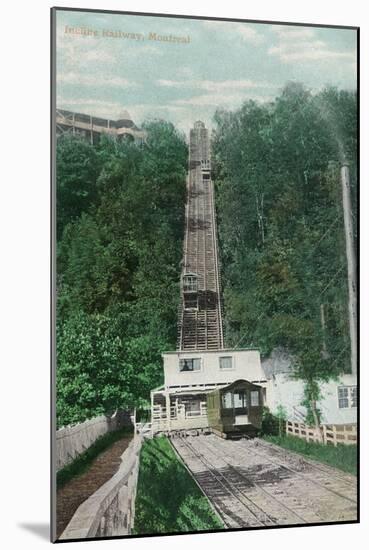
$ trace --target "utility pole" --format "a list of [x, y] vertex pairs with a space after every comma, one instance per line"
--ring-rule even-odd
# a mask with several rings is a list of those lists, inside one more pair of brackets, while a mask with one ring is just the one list
[[357, 298], [356, 275], [356, 261], [354, 245], [351, 199], [350, 190], [350, 180], [348, 163], [344, 161], [341, 167], [341, 175], [342, 197], [346, 247], [347, 268], [348, 284], [348, 308], [351, 348], [351, 370], [352, 374], [357, 374]]
[[322, 357], [326, 360], [329, 356], [327, 349], [326, 338], [326, 324], [325, 319], [324, 304], [320, 304], [321, 327], [322, 329]]

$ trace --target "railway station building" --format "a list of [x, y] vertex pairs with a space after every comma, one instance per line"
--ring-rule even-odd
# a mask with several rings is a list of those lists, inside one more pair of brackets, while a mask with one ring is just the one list
[[186, 350], [167, 352], [162, 355], [164, 368], [164, 385], [151, 391], [152, 432], [190, 429], [208, 428], [207, 406], [207, 393], [220, 387], [224, 387], [237, 380], [244, 379], [266, 388], [267, 382], [261, 365], [259, 349], [233, 349], [192, 351]]

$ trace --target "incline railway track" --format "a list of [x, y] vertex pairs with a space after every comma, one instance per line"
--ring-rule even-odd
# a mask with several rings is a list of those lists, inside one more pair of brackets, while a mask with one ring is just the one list
[[226, 527], [247, 527], [277, 525], [290, 525], [336, 521], [356, 521], [356, 479], [348, 474], [342, 475], [332, 468], [316, 467], [314, 462], [259, 440], [227, 441], [212, 435], [173, 439], [173, 444], [203, 491], [213, 505]]
[[[352, 475], [340, 473], [338, 470], [327, 465], [317, 463], [305, 457], [303, 458], [296, 453], [288, 450], [288, 456], [285, 451], [272, 444], [266, 442], [259, 439], [251, 440], [253, 444], [252, 449], [246, 447], [246, 451], [262, 458], [267, 457], [270, 462], [287, 469], [313, 483], [320, 486], [338, 496], [356, 504], [357, 500], [356, 495], [356, 487]], [[326, 479], [327, 474], [336, 485], [340, 487], [340, 492], [329, 487], [329, 483]], [[354, 495], [350, 497], [344, 494], [345, 490]], [[266, 452], [260, 452], [260, 448], [264, 448]], [[306, 465], [310, 466], [305, 474]], [[243, 445], [242, 440], [237, 443]], [[277, 460], [271, 458], [276, 456]]]
[[[186, 448], [198, 460], [205, 466], [209, 473], [207, 473], [195, 476], [205, 494], [212, 501], [215, 508], [225, 524], [228, 528], [237, 527], [270, 526], [278, 525], [277, 518], [273, 516], [271, 512], [267, 513], [264, 508], [264, 504], [261, 498], [255, 498], [255, 494], [251, 497], [246, 494], [246, 491], [250, 492], [251, 487], [257, 491], [261, 489], [258, 487], [228, 463], [229, 468], [226, 472], [224, 468], [220, 468], [215, 464], [220, 460], [214, 458], [211, 460], [199, 451], [187, 439], [182, 439], [179, 445]], [[278, 506], [288, 512], [289, 516], [284, 518], [284, 523], [293, 523], [295, 524], [304, 523], [304, 518], [300, 516], [286, 505], [278, 501], [273, 495], [269, 494]], [[209, 483], [209, 474], [215, 480], [216, 485], [212, 487]], [[236, 510], [231, 511], [229, 504], [233, 507], [236, 501]], [[226, 495], [225, 496], [220, 489], [225, 488]], [[272, 512], [276, 513], [275, 508]]]
[[[336, 490], [331, 487], [332, 482], [328, 481], [326, 477], [317, 475], [316, 468], [313, 468], [313, 472], [304, 473], [305, 464], [302, 458], [300, 462], [296, 462], [294, 468], [290, 465], [286, 464], [286, 458], [277, 460], [273, 460], [269, 453], [257, 451], [254, 444], [260, 445], [260, 440], [255, 441], [251, 441], [252, 446], [246, 447], [247, 443], [246, 441], [243, 442], [236, 442], [236, 446], [241, 443], [242, 447], [241, 453], [246, 451], [247, 455], [254, 457], [255, 455], [265, 460], [266, 460], [276, 468], [291, 472], [306, 482], [317, 486], [324, 491], [332, 494], [350, 502], [356, 504], [356, 499], [351, 496], [347, 496], [344, 492], [348, 490], [347, 486], [343, 489]], [[236, 449], [235, 453], [231, 454], [227, 450], [226, 455], [229, 459], [234, 460], [239, 454], [239, 450]], [[340, 479], [340, 477], [333, 474], [335, 485]], [[351, 482], [350, 487], [350, 493], [357, 490]], [[288, 463], [291, 463], [291, 458], [287, 458]], [[302, 472], [299, 470], [303, 464]]]
[[[177, 348], [183, 350], [215, 350], [223, 348], [223, 335], [218, 258], [216, 223], [214, 202], [213, 183], [210, 177], [210, 160], [201, 158], [204, 149], [208, 149], [197, 143], [191, 143], [190, 163], [187, 186], [186, 224], [184, 244], [183, 263], [183, 273], [193, 273], [197, 275], [198, 292], [197, 294], [198, 308], [186, 309], [183, 300], [180, 306], [178, 328], [178, 343]], [[208, 139], [207, 134], [202, 136], [203, 141]], [[205, 160], [207, 161], [205, 170], [203, 169]]]

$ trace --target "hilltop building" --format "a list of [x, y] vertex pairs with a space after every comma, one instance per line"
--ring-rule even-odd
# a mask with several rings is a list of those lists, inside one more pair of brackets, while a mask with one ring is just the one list
[[142, 130], [135, 125], [127, 111], [123, 111], [119, 119], [114, 120], [97, 117], [87, 114], [74, 112], [57, 108], [56, 113], [56, 133], [58, 137], [64, 134], [69, 133], [82, 136], [89, 140], [91, 144], [97, 144], [102, 134], [115, 137], [118, 139], [127, 139], [142, 142], [146, 139], [146, 132]]

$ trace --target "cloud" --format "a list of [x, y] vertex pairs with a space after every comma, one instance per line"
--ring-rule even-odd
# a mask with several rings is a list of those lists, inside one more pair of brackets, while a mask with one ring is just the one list
[[130, 88], [134, 88], [138, 86], [138, 84], [131, 80], [111, 75], [93, 74], [81, 74], [73, 72], [68, 72], [66, 73], [59, 73], [57, 76], [57, 82], [60, 84], [75, 85], [90, 87], [107, 87]]
[[114, 102], [96, 99], [82, 99], [66, 98], [59, 95], [57, 98], [57, 106], [60, 108], [68, 108], [77, 110], [95, 116], [100, 116], [112, 119], [119, 116], [121, 112], [128, 110], [129, 114], [133, 115], [133, 121], [147, 117], [150, 115], [155, 117], [162, 116], [163, 112], [178, 113], [182, 113], [186, 107], [172, 104], [164, 105], [159, 105], [152, 103], [142, 103], [129, 105], [118, 102]]
[[128, 108], [130, 112], [134, 115], [133, 118], [135, 120], [141, 120], [145, 118], [155, 118], [164, 116], [166, 113], [175, 114], [181, 114], [185, 111], [186, 107], [181, 105], [175, 105], [171, 104], [165, 105], [159, 105], [151, 103], [142, 103], [134, 105], [129, 105]]
[[284, 26], [272, 25], [271, 28], [272, 32], [278, 35], [281, 40], [294, 40], [311, 39], [314, 35], [314, 30], [308, 27]]
[[126, 106], [119, 102], [111, 102], [102, 100], [86, 99], [81, 99], [65, 98], [58, 95], [57, 102], [57, 107], [62, 108], [69, 109], [73, 111], [85, 113], [94, 116], [99, 116], [105, 118], [118, 119], [121, 113], [128, 110]]
[[283, 48], [271, 48], [269, 53], [274, 54], [279, 56], [280, 60], [289, 63], [299, 61], [317, 61], [334, 60], [332, 59], [347, 61], [353, 61], [355, 58], [355, 53], [330, 50], [323, 48], [304, 48], [300, 47], [295, 51], [287, 51]]
[[111, 63], [115, 62], [115, 58], [112, 54], [112, 53], [106, 50], [102, 49], [90, 49], [92, 50], [88, 50], [83, 53], [83, 61], [86, 62], [98, 62], [106, 64], [107, 63]]
[[275, 87], [267, 82], [258, 82], [246, 79], [234, 80], [230, 79], [221, 81], [211, 80], [202, 80], [198, 79], [188, 80], [172, 80], [160, 79], [155, 82], [160, 86], [181, 89], [188, 88], [194, 88], [212, 92], [215, 90], [227, 90], [244, 89], [267, 88]]
[[205, 21], [202, 23], [205, 28], [218, 32], [224, 33], [225, 36], [237, 34], [243, 41], [253, 45], [257, 45], [261, 44], [265, 40], [264, 36], [257, 32], [250, 24], [246, 23], [238, 23], [230, 21], [229, 22], [223, 21]]
[[326, 42], [317, 39], [314, 29], [308, 28], [284, 27], [278, 26], [272, 28], [273, 32], [277, 35], [278, 43], [272, 46], [268, 49], [268, 54], [277, 57], [281, 61], [285, 63], [302, 62], [312, 62], [332, 60], [338, 60], [350, 62], [354, 62], [356, 57], [355, 51], [340, 51], [329, 48]]
[[64, 98], [60, 96], [58, 96], [57, 100], [57, 104], [63, 103], [66, 104], [66, 103], [76, 105], [85, 105], [83, 104], [89, 105], [110, 106], [120, 106], [120, 103], [114, 102], [107, 102], [103, 100], [87, 99], [83, 99]]
[[272, 96], [263, 96], [251, 94], [245, 94], [244, 92], [226, 93], [222, 90], [218, 92], [193, 96], [189, 98], [173, 100], [172, 104], [178, 105], [201, 106], [208, 106], [217, 107], [224, 106], [228, 107], [240, 104], [244, 101], [251, 99], [263, 102], [269, 101], [273, 99]]
[[189, 98], [180, 98], [172, 100], [169, 104], [180, 106], [216, 107], [223, 106], [236, 106], [249, 99], [257, 100], [262, 102], [274, 99], [269, 95], [264, 95], [260, 94], [260, 90], [267, 90], [279, 88], [278, 86], [264, 82], [258, 82], [247, 79], [215, 81], [211, 80], [201, 80], [197, 79], [191, 80], [168, 80], [160, 79], [155, 82], [161, 86], [170, 88], [181, 89], [190, 89], [193, 91], [200, 91], [200, 93], [193, 95]]

